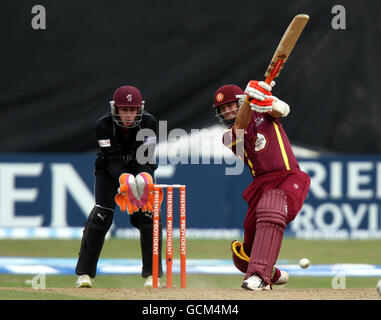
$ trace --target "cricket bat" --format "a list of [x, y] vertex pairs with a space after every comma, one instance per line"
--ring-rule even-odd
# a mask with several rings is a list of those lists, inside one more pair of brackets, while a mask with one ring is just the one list
[[291, 53], [296, 43], [309, 19], [309, 16], [305, 14], [297, 14], [291, 22], [278, 45], [278, 46], [265, 73], [266, 80], [264, 81], [269, 85], [274, 78], [278, 77], [284, 65]]

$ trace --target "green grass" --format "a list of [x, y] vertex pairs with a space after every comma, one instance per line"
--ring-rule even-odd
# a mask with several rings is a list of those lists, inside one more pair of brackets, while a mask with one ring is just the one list
[[[280, 252], [279, 259], [298, 260], [303, 257], [308, 257], [312, 263], [364, 263], [381, 264], [381, 240], [302, 240], [289, 238], [285, 238]], [[0, 240], [0, 256], [18, 256], [41, 257], [69, 257], [76, 258], [78, 254], [81, 240]], [[196, 239], [198, 240], [187, 240], [187, 258], [209, 259], [211, 258], [220, 259], [231, 259], [230, 244], [231, 240], [212, 240]], [[100, 258], [141, 258], [139, 239], [117, 239], [111, 238], [105, 242]], [[177, 238], [174, 242], [175, 255], [179, 247]]]
[[347, 263], [360, 263], [381, 264], [381, 240], [306, 240], [290, 239], [286, 238], [283, 242], [279, 257], [279, 259], [283, 259], [298, 260], [303, 257], [306, 257], [310, 259], [311, 263], [320, 264]]
[[[81, 242], [80, 240], [0, 240], [0, 256], [18, 256], [41, 257], [77, 257]], [[187, 256], [190, 258], [206, 258], [230, 259], [230, 240], [187, 240]], [[141, 258], [140, 241], [136, 239], [111, 239], [106, 240], [101, 254], [101, 258]], [[174, 238], [174, 249], [176, 254], [179, 247], [179, 240]]]
[[[313, 264], [344, 263], [358, 263], [381, 264], [381, 240], [346, 241], [342, 240], [301, 240], [285, 238], [283, 242], [279, 258], [296, 262], [303, 257], [309, 258]], [[77, 258], [81, 240], [0, 240], [0, 256], [54, 257], [64, 257]], [[187, 242], [187, 258], [202, 259], [231, 259], [230, 240], [189, 240]], [[187, 288], [238, 288], [243, 276], [237, 275], [187, 275]], [[140, 245], [139, 240], [117, 239], [112, 238], [106, 241], [100, 258], [141, 258]], [[95, 287], [100, 288], [138, 288], [143, 286], [143, 279], [138, 275], [98, 275], [95, 280]], [[331, 288], [331, 278], [323, 277], [292, 277], [286, 288]], [[25, 280], [31, 279], [34, 275], [14, 275], [2, 274], [0, 278], [0, 287], [30, 287], [30, 283], [26, 285]], [[73, 287], [76, 279], [76, 275], [46, 275], [46, 287]], [[374, 288], [378, 279], [374, 277], [346, 277], [346, 288]], [[53, 297], [46, 292], [28, 292], [24, 299], [72, 299], [73, 297], [63, 295]], [[20, 298], [17, 291], [0, 291], [0, 299], [7, 299]], [[174, 245], [175, 251], [175, 258], [178, 258], [178, 239], [175, 239]], [[179, 287], [179, 276], [174, 274], [174, 285]]]

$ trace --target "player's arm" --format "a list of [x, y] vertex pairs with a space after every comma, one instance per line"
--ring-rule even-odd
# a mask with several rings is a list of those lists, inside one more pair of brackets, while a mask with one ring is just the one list
[[239, 129], [246, 129], [250, 122], [251, 121], [252, 111], [251, 107], [246, 95], [242, 95], [238, 102], [239, 106], [239, 109], [233, 127], [235, 132]]
[[241, 129], [246, 129], [250, 122], [251, 121], [252, 111], [257, 111], [254, 106], [258, 105], [260, 108], [260, 112], [268, 112], [272, 110], [271, 107], [272, 101], [270, 100], [272, 87], [276, 84], [273, 82], [269, 85], [262, 81], [250, 80], [245, 90], [245, 94], [241, 96], [238, 102], [239, 108], [234, 125], [234, 130]]
[[108, 134], [103, 122], [102, 121], [98, 121], [95, 128], [95, 132], [98, 143], [97, 161], [102, 162], [105, 167], [114, 179], [118, 179], [123, 172], [123, 168], [124, 164], [122, 151], [120, 146], [111, 138], [111, 134]]

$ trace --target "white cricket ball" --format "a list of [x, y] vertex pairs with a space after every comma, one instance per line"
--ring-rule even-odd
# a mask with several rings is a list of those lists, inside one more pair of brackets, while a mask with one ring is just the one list
[[309, 259], [305, 258], [301, 258], [303, 259], [300, 259], [299, 263], [300, 267], [304, 269], [309, 267], [310, 266], [310, 262]]

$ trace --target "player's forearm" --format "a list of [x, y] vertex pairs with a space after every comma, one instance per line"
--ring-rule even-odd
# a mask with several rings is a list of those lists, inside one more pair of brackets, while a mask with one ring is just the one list
[[270, 112], [267, 113], [274, 118], [278, 118], [282, 117], [282, 114], [281, 114], [277, 111], [274, 110]]
[[249, 124], [251, 120], [252, 115], [252, 111], [249, 103], [246, 99], [240, 108], [239, 108], [234, 125], [234, 128], [235, 130], [240, 129], [246, 129]]

